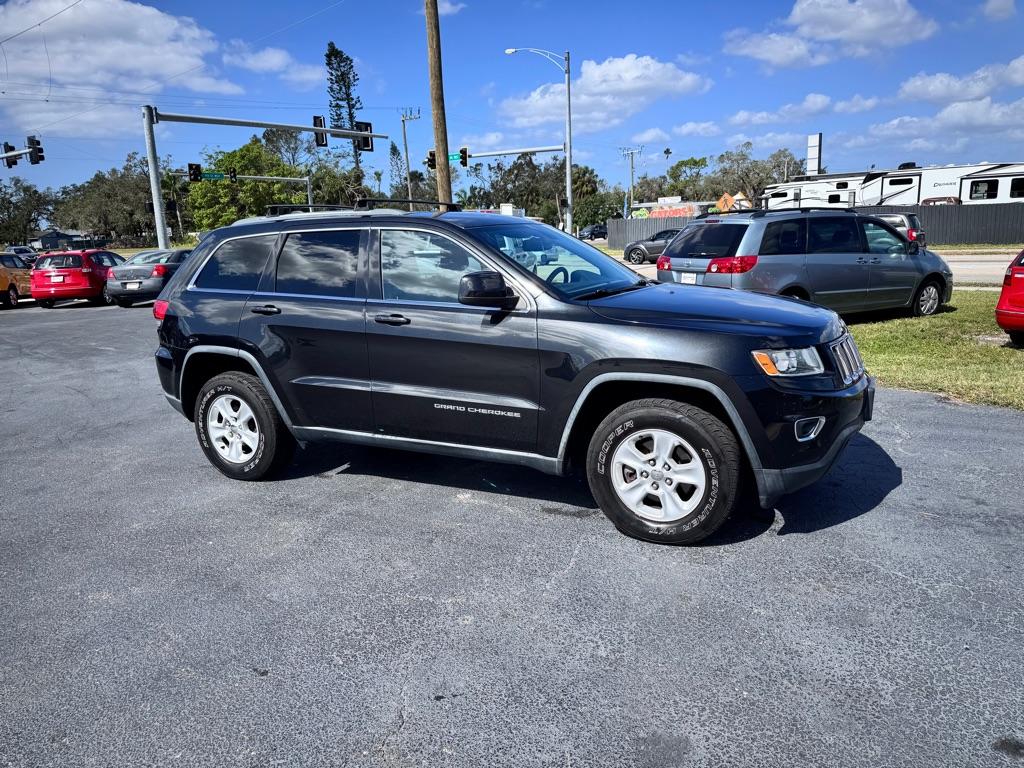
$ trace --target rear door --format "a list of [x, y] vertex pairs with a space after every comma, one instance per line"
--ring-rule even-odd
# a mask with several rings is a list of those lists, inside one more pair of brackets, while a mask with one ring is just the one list
[[916, 258], [908, 253], [908, 242], [883, 222], [861, 219], [861, 225], [867, 249], [870, 271], [868, 303], [873, 307], [897, 307], [909, 304], [921, 273]]
[[729, 223], [720, 219], [708, 219], [701, 223], [690, 224], [681, 231], [664, 250], [663, 254], [671, 258], [671, 277], [674, 282], [686, 284], [704, 284], [709, 264], [715, 258], [735, 256], [748, 227], [746, 222]]
[[5, 254], [0, 259], [4, 267], [10, 276], [11, 280], [17, 288], [19, 295], [26, 298], [30, 295], [31, 289], [31, 274], [27, 264], [16, 255], [9, 255]]
[[88, 278], [91, 271], [91, 265], [79, 253], [62, 253], [43, 257], [38, 262], [32, 276], [33, 289], [39, 291], [46, 291], [52, 288], [55, 295], [68, 289], [74, 289], [75, 293], [86, 294], [90, 287]]
[[857, 217], [852, 215], [838, 216], [819, 216], [813, 215], [808, 217], [807, 250], [805, 265], [812, 300], [840, 312], [862, 309], [867, 301], [870, 278], [870, 265], [865, 253]]
[[303, 427], [370, 432], [373, 426], [365, 326], [365, 280], [368, 231], [359, 227], [325, 228], [287, 232], [276, 258], [242, 312], [240, 335], [243, 348], [257, 357], [274, 386], [294, 413], [295, 422]]

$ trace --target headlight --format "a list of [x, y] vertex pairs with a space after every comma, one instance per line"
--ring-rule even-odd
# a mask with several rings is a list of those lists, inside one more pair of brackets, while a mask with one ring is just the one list
[[817, 351], [813, 346], [805, 349], [761, 350], [752, 352], [755, 361], [765, 374], [772, 376], [797, 376], [819, 374], [824, 372], [824, 367]]

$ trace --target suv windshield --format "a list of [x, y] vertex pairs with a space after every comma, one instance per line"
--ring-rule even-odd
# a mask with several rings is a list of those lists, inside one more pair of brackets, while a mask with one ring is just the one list
[[531, 223], [516, 223], [481, 226], [470, 230], [477, 239], [503, 254], [506, 258], [545, 281], [557, 294], [566, 299], [592, 298], [620, 292], [646, 283], [634, 272], [600, 251], [575, 238], [546, 225]]
[[678, 258], [708, 258], [731, 257], [735, 255], [742, 239], [748, 228], [748, 224], [729, 224], [710, 222], [701, 224], [692, 224], [683, 229], [667, 247], [663, 254]]
[[172, 258], [175, 252], [169, 251], [154, 250], [156, 251], [147, 251], [141, 252], [125, 262], [125, 264], [140, 265], [167, 264]]
[[35, 269], [49, 269], [80, 268], [82, 265], [82, 260], [80, 255], [53, 255], [43, 257], [38, 260], [35, 265]]

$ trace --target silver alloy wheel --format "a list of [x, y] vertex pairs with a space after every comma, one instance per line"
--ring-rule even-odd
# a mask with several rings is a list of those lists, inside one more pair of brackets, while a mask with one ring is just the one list
[[216, 398], [207, 410], [206, 420], [207, 432], [214, 447], [222, 458], [234, 464], [243, 464], [253, 457], [259, 444], [259, 427], [254, 414], [250, 407], [236, 395], [226, 394]]
[[931, 315], [938, 309], [940, 299], [938, 287], [933, 284], [929, 284], [922, 289], [919, 299], [919, 310], [922, 315]]
[[17, 307], [19, 299], [17, 288], [13, 285], [10, 285], [8, 291], [8, 303], [11, 308]]
[[621, 502], [634, 514], [654, 522], [670, 522], [679, 520], [694, 512], [703, 497], [707, 482], [707, 472], [703, 461], [695, 449], [678, 435], [664, 429], [646, 429], [630, 435], [618, 445], [611, 459], [611, 476], [613, 488]]
[[629, 259], [630, 263], [637, 265], [641, 264], [645, 261], [645, 257], [643, 253], [640, 249], [635, 249], [630, 252], [630, 257]]

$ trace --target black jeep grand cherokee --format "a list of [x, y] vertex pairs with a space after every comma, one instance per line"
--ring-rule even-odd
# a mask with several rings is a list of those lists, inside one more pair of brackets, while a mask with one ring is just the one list
[[874, 388], [845, 326], [834, 312], [802, 301], [718, 288], [680, 287], [644, 280], [609, 256], [550, 227], [521, 219], [470, 213], [424, 214], [380, 211], [309, 213], [246, 220], [209, 234], [165, 289], [153, 310], [160, 321], [156, 366], [169, 403], [194, 423], [198, 439], [211, 464], [231, 478], [257, 480], [286, 465], [297, 442], [327, 439], [515, 463], [559, 475], [580, 464], [603, 511], [622, 532], [653, 541], [696, 542], [715, 531], [734, 509], [741, 472], [751, 470], [762, 505], [820, 478], [871, 414]]

